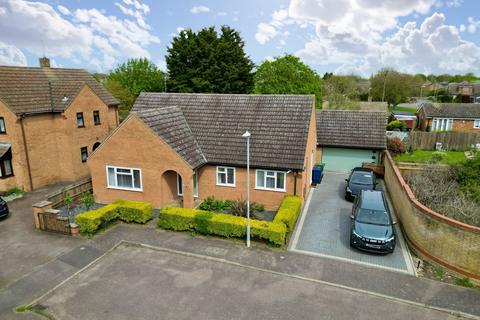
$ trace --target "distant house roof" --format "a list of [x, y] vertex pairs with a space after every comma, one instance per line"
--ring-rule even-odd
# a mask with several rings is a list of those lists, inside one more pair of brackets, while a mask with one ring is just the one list
[[[178, 152], [193, 168], [207, 162], [213, 164], [223, 164], [235, 166], [246, 166], [246, 142], [242, 135], [247, 129], [251, 134], [251, 167], [303, 170], [310, 119], [314, 104], [314, 97], [305, 95], [255, 95], [156, 93], [141, 93], [131, 111], [136, 114], [161, 137], [177, 151], [181, 147], [185, 148], [184, 153]], [[175, 140], [173, 136], [178, 134], [184, 137], [186, 146], [180, 146], [184, 142]], [[159, 119], [172, 112], [172, 121]], [[157, 120], [148, 121], [149, 118]]]
[[414, 113], [406, 111], [402, 111], [394, 110], [392, 112], [393, 115], [405, 116], [409, 116], [414, 117], [415, 115]]
[[25, 113], [34, 113], [63, 112], [78, 93], [84, 85], [88, 85], [98, 96], [102, 100], [109, 106], [114, 106], [120, 103], [98, 82], [86, 71], [81, 69], [42, 68], [30, 67], [8, 67], [0, 66], [0, 98], [13, 112], [18, 114]]
[[338, 110], [317, 110], [317, 144], [321, 146], [342, 147], [378, 149], [386, 149], [386, 124], [387, 116], [385, 112]]
[[480, 118], [480, 104], [468, 103], [446, 103], [438, 104], [428, 103], [424, 103], [421, 108], [425, 111], [425, 117], [429, 118], [434, 117], [462, 118]]

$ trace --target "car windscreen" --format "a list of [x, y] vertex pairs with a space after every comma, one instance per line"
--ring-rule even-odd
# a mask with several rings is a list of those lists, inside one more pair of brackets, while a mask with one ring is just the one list
[[352, 174], [350, 181], [352, 184], [367, 185], [371, 185], [373, 182], [373, 178], [371, 173], [359, 172]]
[[358, 213], [357, 218], [356, 217], [357, 222], [364, 223], [380, 225], [390, 225], [390, 218], [387, 212], [385, 211], [374, 210], [368, 209], [359, 209]]

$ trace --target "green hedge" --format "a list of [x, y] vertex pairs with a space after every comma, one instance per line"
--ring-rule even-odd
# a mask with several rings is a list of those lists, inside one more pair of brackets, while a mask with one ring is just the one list
[[[167, 206], [160, 211], [158, 221], [158, 226], [165, 229], [180, 231], [195, 231], [204, 234], [210, 234], [228, 237], [243, 237], [246, 233], [246, 218], [200, 210], [182, 208]], [[269, 222], [255, 220], [251, 220], [251, 235], [254, 237], [267, 240], [276, 245], [283, 245], [285, 241], [287, 229], [283, 223]]]
[[287, 228], [288, 232], [292, 232], [294, 228], [302, 207], [302, 202], [299, 196], [288, 195], [285, 196], [275, 217], [273, 222], [280, 223], [280, 222], [285, 224]]
[[145, 223], [153, 218], [153, 208], [151, 204], [143, 202], [133, 201], [120, 200], [113, 203], [117, 205], [118, 217], [121, 220], [128, 223], [132, 222], [139, 223]]
[[113, 221], [119, 219], [126, 222], [145, 223], [153, 218], [153, 209], [151, 205], [143, 202], [119, 200], [98, 209], [78, 214], [75, 218], [75, 220], [79, 227], [80, 232], [86, 234], [94, 234], [102, 225], [104, 226]]

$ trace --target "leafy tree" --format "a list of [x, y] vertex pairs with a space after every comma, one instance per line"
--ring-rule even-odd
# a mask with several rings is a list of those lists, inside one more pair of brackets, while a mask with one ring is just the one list
[[258, 94], [314, 94], [316, 98], [316, 105], [319, 109], [322, 103], [321, 80], [319, 76], [308, 66], [301, 62], [299, 58], [292, 55], [285, 55], [282, 57], [278, 57], [271, 61], [265, 60], [257, 69], [254, 79], [255, 85], [254, 92]]
[[324, 83], [324, 93], [327, 98], [328, 102], [328, 109], [354, 109], [358, 108], [358, 89], [357, 82], [354, 76], [345, 76], [329, 75], [326, 79]]
[[166, 58], [167, 67], [169, 71], [168, 90], [174, 92], [200, 92], [223, 93], [250, 93], [253, 88], [253, 72], [254, 64], [244, 52], [244, 42], [238, 32], [227, 26], [221, 26], [221, 34], [217, 33], [214, 27], [205, 28], [196, 33], [189, 29], [181, 32], [178, 36], [174, 37], [168, 51]]
[[139, 59], [130, 59], [126, 62], [120, 65], [109, 74], [104, 82], [105, 87], [121, 102], [120, 111], [121, 119], [124, 119], [130, 110], [136, 98], [142, 92], [159, 92], [164, 91], [165, 84], [164, 79], [165, 75], [157, 66], [144, 57]]
[[420, 94], [421, 87], [425, 81], [420, 77], [416, 77], [412, 75], [400, 73], [392, 69], [384, 68], [372, 77], [371, 82], [371, 93], [374, 100], [379, 101], [387, 101], [389, 105], [392, 104], [394, 105], [402, 102], [406, 102], [408, 97], [417, 96], [421, 95]]

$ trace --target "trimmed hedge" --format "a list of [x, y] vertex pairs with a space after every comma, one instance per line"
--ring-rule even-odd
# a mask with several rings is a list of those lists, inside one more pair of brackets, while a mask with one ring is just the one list
[[287, 228], [288, 232], [292, 232], [294, 228], [302, 207], [302, 202], [299, 196], [288, 195], [284, 197], [284, 198], [276, 215], [273, 221], [278, 223], [280, 222], [285, 224]]
[[132, 222], [139, 223], [145, 223], [153, 218], [153, 209], [151, 205], [143, 202], [119, 200], [98, 209], [85, 212], [78, 214], [75, 218], [76, 223], [79, 225], [79, 229], [81, 233], [90, 234], [94, 234], [101, 226], [113, 221], [119, 219], [128, 223]]
[[113, 203], [117, 205], [118, 217], [121, 220], [128, 223], [132, 222], [137, 223], [145, 223], [153, 218], [153, 208], [151, 204], [143, 202], [133, 201], [120, 200]]
[[[202, 234], [210, 234], [228, 237], [243, 237], [246, 233], [246, 218], [224, 214], [200, 210], [167, 206], [160, 211], [158, 221], [158, 226], [165, 229], [180, 231], [196, 231]], [[268, 222], [255, 220], [251, 220], [251, 235], [254, 237], [267, 240], [276, 245], [283, 245], [285, 241], [287, 229], [283, 223]]]

